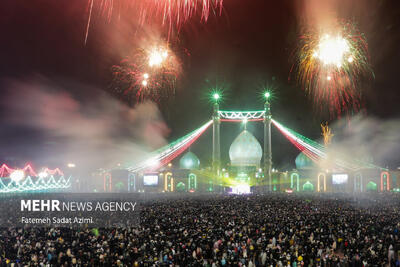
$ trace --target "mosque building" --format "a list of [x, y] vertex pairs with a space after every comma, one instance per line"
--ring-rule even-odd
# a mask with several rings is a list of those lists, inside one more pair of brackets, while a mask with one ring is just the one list
[[[267, 182], [261, 169], [263, 153], [262, 146], [255, 136], [245, 128], [233, 141], [229, 148], [229, 156], [230, 162], [222, 169], [219, 177], [215, 177], [210, 167], [200, 166], [200, 161], [196, 154], [189, 150], [180, 157], [179, 162], [167, 164], [159, 174], [159, 182], [156, 191], [169, 192], [216, 192], [247, 193], [267, 187]], [[282, 172], [272, 169], [271, 175], [272, 191], [283, 192], [288, 190], [306, 192], [348, 192], [381, 191], [395, 183], [389, 175], [381, 174], [375, 170], [361, 170], [357, 172], [349, 172], [331, 169], [323, 169], [308, 157], [304, 152], [300, 152], [295, 159], [295, 170]], [[146, 191], [152, 189], [147, 186]]]
[[243, 193], [250, 192], [250, 186], [255, 185], [256, 183], [256, 175], [260, 167], [261, 160], [262, 156], [262, 148], [260, 144], [256, 138], [249, 131], [245, 129], [235, 138], [230, 147], [229, 152], [230, 161], [230, 165], [228, 169], [227, 175], [231, 181], [232, 185], [232, 190], [238, 193]]

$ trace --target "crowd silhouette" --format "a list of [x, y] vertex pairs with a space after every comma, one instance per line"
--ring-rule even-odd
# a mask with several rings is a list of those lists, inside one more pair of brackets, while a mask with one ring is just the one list
[[400, 250], [399, 230], [400, 226], [399, 206], [400, 197], [394, 194], [354, 195], [327, 194], [323, 195], [301, 194], [273, 194], [260, 195], [185, 195], [163, 196], [146, 200], [141, 206], [140, 222], [137, 226], [124, 228], [75, 229], [71, 228], [0, 228], [0, 266], [212, 266], [384, 266], [400, 266], [398, 254]]

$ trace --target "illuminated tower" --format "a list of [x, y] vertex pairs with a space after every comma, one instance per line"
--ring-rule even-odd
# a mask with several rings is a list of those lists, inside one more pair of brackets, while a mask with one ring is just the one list
[[264, 177], [268, 178], [268, 190], [272, 192], [272, 181], [271, 176], [272, 160], [271, 139], [271, 121], [272, 117], [270, 107], [270, 101], [269, 103], [270, 93], [266, 92], [264, 96], [265, 96], [265, 103], [264, 107], [265, 111], [264, 120]]
[[213, 97], [215, 101], [213, 111], [213, 118], [212, 116], [213, 122], [213, 145], [212, 164], [213, 172], [218, 175], [219, 175], [220, 167], [220, 121], [219, 110], [219, 106], [218, 102], [220, 98], [220, 95], [216, 92], [213, 96]]

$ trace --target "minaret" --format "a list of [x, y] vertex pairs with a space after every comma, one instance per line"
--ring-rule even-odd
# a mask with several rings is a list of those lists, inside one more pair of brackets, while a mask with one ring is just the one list
[[219, 93], [214, 93], [213, 97], [215, 101], [213, 111], [213, 118], [212, 116], [213, 122], [213, 147], [212, 162], [212, 166], [213, 172], [218, 178], [220, 171], [220, 125], [219, 106], [218, 101], [220, 97]]
[[269, 179], [268, 180], [268, 191], [272, 191], [272, 180], [271, 176], [272, 160], [271, 139], [271, 123], [272, 117], [270, 107], [270, 103], [269, 101], [270, 95], [269, 91], [264, 94], [266, 102], [265, 100], [264, 111], [265, 111], [264, 118], [264, 177]]

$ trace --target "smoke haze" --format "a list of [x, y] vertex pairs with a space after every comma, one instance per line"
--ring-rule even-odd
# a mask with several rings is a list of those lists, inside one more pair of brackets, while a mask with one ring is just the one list
[[[5, 113], [7, 129], [3, 134], [14, 132], [14, 138], [2, 140], [2, 152], [6, 155], [12, 155], [18, 158], [36, 159], [43, 164], [64, 164], [71, 162], [88, 169], [114, 167], [119, 163], [124, 164], [134, 161], [166, 143], [165, 138], [169, 131], [161, 116], [157, 107], [154, 103], [146, 102], [133, 108], [127, 106], [109, 96], [101, 90], [77, 83], [68, 83], [68, 91], [43, 77], [36, 76], [33, 78], [22, 81], [11, 80], [3, 81], [3, 86], [6, 90], [5, 96], [1, 101], [1, 107]], [[24, 137], [27, 132], [38, 132], [38, 140], [26, 140]], [[79, 97], [74, 96], [74, 91], [79, 92]]]

